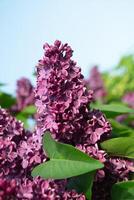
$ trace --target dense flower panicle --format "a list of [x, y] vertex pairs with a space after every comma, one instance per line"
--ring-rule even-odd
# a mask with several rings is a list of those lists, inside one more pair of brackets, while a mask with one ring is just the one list
[[26, 106], [34, 104], [34, 88], [31, 83], [29, 79], [25, 78], [21, 78], [21, 79], [17, 81], [16, 100], [17, 101], [15, 105], [13, 107], [12, 105], [11, 111], [14, 112], [18, 112], [25, 108]]
[[41, 139], [42, 141], [41, 135], [36, 134], [36, 132], [32, 133], [28, 132], [23, 129], [23, 124], [18, 121], [5, 110], [0, 108], [0, 200], [15, 200], [13, 199], [20, 200], [24, 199], [27, 200], [60, 200], [79, 199], [85, 200], [84, 195], [80, 194], [80, 195], [73, 191], [68, 192], [65, 187], [66, 179], [60, 182], [45, 180], [38, 178], [33, 179], [30, 174], [32, 169], [38, 164], [42, 163], [46, 158], [43, 152], [42, 148]]
[[16, 120], [15, 117], [11, 116], [6, 110], [2, 109], [0, 109], [0, 162], [0, 176], [5, 175], [11, 176], [15, 173], [19, 173], [17, 174], [20, 175], [24, 169], [30, 170], [36, 165], [42, 162], [45, 158], [42, 148], [41, 139], [39, 136], [34, 133], [30, 133], [29, 131], [25, 131], [21, 122]]
[[106, 168], [110, 170], [110, 172], [118, 178], [118, 181], [124, 180], [128, 180], [130, 172], [134, 172], [134, 162], [126, 159], [116, 158], [109, 158], [108, 160], [107, 158], [106, 167]]
[[9, 175], [16, 173], [20, 170], [19, 163], [20, 163], [20, 159], [17, 153], [17, 150], [19, 142], [23, 137], [25, 133], [24, 132], [23, 128], [23, 124], [10, 115], [9, 114], [6, 110], [2, 109], [0, 109], [0, 176]]
[[16, 191], [16, 181], [15, 179], [9, 180], [8, 180], [4, 178], [0, 178], [0, 200], [6, 200], [4, 199], [9, 200], [7, 199], [12, 200], [14, 200], [15, 195]]
[[1, 109], [0, 107], [0, 136], [6, 137], [7, 136], [12, 139], [12, 138], [16, 136], [16, 138], [23, 135], [24, 130], [23, 128], [23, 124], [19, 121], [18, 121], [13, 117], [4, 109]]
[[87, 87], [91, 89], [92, 91], [93, 89], [93, 94], [94, 100], [98, 100], [103, 101], [105, 96], [106, 96], [107, 92], [106, 94], [106, 89], [105, 89], [101, 74], [100, 73], [97, 66], [95, 66], [91, 69], [90, 74], [90, 76], [88, 80], [86, 80], [86, 83]]
[[66, 181], [60, 181], [44, 180], [40, 178], [35, 178], [35, 179], [31, 181], [30, 179], [24, 179], [20, 185], [17, 189], [18, 191], [17, 193], [17, 197], [18, 199], [41, 200], [39, 199], [44, 200], [86, 200], [84, 195], [76, 193], [74, 190], [68, 191], [65, 189], [66, 183]]
[[84, 84], [83, 77], [81, 74], [80, 68], [77, 67], [75, 62], [71, 60], [72, 50], [67, 44], [63, 45], [58, 41], [56, 41], [53, 47], [47, 44], [44, 46], [45, 52], [43, 59], [39, 61], [39, 65], [37, 67], [37, 77], [36, 100], [36, 104], [38, 111], [38, 129], [42, 132], [49, 128], [52, 132], [59, 132], [60, 121], [63, 121], [63, 127], [69, 126], [70, 130], [72, 128], [68, 122], [74, 120], [79, 112], [80, 107], [84, 106], [89, 102], [90, 102], [92, 97], [91, 92], [86, 91]]
[[126, 93], [123, 97], [122, 99], [124, 103], [127, 103], [130, 107], [134, 108], [134, 92], [128, 92], [130, 93]]
[[66, 137], [68, 140], [70, 136], [71, 141], [74, 135], [77, 137], [75, 133], [77, 133], [78, 137], [86, 132], [93, 137], [92, 142], [94, 143], [99, 140], [101, 135], [105, 132], [111, 131], [109, 126], [106, 131], [103, 124], [101, 128], [96, 126], [97, 133], [94, 131], [90, 125], [88, 127], [89, 119], [88, 104], [92, 99], [92, 91], [87, 91], [86, 89], [84, 80], [79, 68], [77, 67], [75, 62], [71, 60], [72, 52], [71, 48], [67, 44], [63, 45], [58, 41], [56, 41], [53, 47], [47, 44], [44, 46], [45, 52], [43, 59], [39, 61], [37, 68], [37, 78], [36, 99], [36, 103], [38, 116], [37, 125], [39, 132], [43, 132], [46, 130], [50, 130], [59, 139]]
[[19, 156], [20, 157], [22, 161], [21, 164], [24, 170], [25, 169], [29, 170], [31, 171], [36, 165], [41, 163], [41, 162], [45, 161], [46, 158], [43, 152], [41, 141], [41, 138], [34, 133], [33, 133], [31, 134], [30, 134], [21, 141], [20, 140], [20, 144], [19, 144], [17, 152], [18, 152]]
[[27, 200], [86, 200], [85, 196], [82, 194], [77, 194], [75, 190], [67, 191], [65, 187], [66, 185], [66, 180], [61, 181], [45, 180], [38, 178], [31, 179], [24, 177], [26, 178], [16, 179], [17, 180], [13, 179], [12, 180], [3, 178], [4, 179], [0, 179], [0, 200], [6, 200], [4, 199], [15, 200], [13, 199], [20, 200], [24, 199]]

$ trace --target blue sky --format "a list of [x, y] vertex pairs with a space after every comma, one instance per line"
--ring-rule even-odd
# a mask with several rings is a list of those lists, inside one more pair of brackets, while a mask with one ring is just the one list
[[134, 47], [134, 0], [110, 0], [112, 1], [104, 0], [0, 0], [0, 76], [0, 82], [8, 83], [4, 90], [14, 94], [16, 80], [23, 76], [29, 77], [34, 82], [32, 74], [34, 67], [43, 54], [43, 50], [42, 47], [44, 42], [53, 43], [56, 39], [60, 39], [63, 42], [68, 42], [72, 47], [74, 51], [74, 58], [82, 69], [85, 76], [88, 76], [89, 68], [94, 64], [98, 64], [101, 70], [109, 69], [116, 64], [121, 56], [129, 52], [133, 53]]

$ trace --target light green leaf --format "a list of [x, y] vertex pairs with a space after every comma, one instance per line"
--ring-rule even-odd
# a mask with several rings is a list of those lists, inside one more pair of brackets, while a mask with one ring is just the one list
[[36, 107], [32, 105], [25, 107], [22, 111], [23, 115], [32, 115], [36, 113]]
[[103, 166], [97, 163], [90, 162], [84, 161], [71, 160], [61, 159], [51, 159], [51, 160], [41, 164], [34, 168], [34, 169], [32, 172], [32, 176], [40, 176], [46, 179], [62, 179], [69, 178], [75, 176], [82, 175], [80, 174], [85, 174], [85, 173], [93, 171]]
[[126, 105], [117, 103], [118, 104], [114, 103], [110, 103], [112, 104], [92, 104], [91, 106], [92, 108], [101, 110], [104, 114], [105, 113], [106, 116], [110, 118], [117, 116], [121, 114], [132, 113], [134, 114], [134, 109], [132, 109], [127, 106]]
[[130, 158], [134, 158], [134, 138], [132, 137], [118, 137], [120, 138], [116, 138], [110, 139], [101, 143], [101, 145], [102, 149], [106, 150], [110, 155], [115, 156], [125, 157]]
[[70, 178], [71, 177], [80, 175], [85, 173], [90, 172], [103, 167], [103, 164], [97, 160], [94, 159], [85, 154], [79, 150], [70, 145], [65, 144], [54, 141], [53, 139], [47, 131], [44, 136], [44, 140], [43, 145], [47, 154], [50, 158], [50, 161], [48, 161], [35, 167], [31, 174], [34, 176], [40, 176], [47, 179], [49, 178], [58, 179]]

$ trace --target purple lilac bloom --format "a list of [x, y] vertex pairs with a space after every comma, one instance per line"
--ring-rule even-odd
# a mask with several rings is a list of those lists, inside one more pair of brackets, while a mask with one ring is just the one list
[[4, 199], [14, 200], [16, 189], [16, 181], [15, 179], [9, 180], [8, 180], [4, 178], [0, 178], [0, 200], [6, 200]]
[[19, 187], [19, 184], [17, 190], [18, 190], [17, 194], [17, 198], [19, 199], [23, 199], [42, 200], [86, 200], [85, 196], [81, 194], [76, 193], [74, 190], [70, 191], [66, 191], [65, 187], [66, 185], [66, 181], [60, 181], [44, 180], [39, 178], [35, 178], [32, 182], [30, 179], [24, 179], [24, 182], [22, 179], [22, 182]]
[[24, 199], [27, 200], [65, 200], [74, 199], [85, 200], [85, 196], [74, 191], [67, 192], [65, 186], [66, 180], [61, 181], [45, 180], [38, 178], [33, 179], [30, 174], [32, 169], [37, 165], [41, 163], [46, 160], [45, 154], [43, 153], [41, 141], [42, 139], [40, 135], [36, 134], [36, 132], [32, 133], [28, 132], [23, 129], [23, 124], [19, 121], [18, 121], [12, 116], [4, 109], [0, 109], [0, 200], [6, 200], [4, 199], [15, 200], [13, 199], [20, 200]]
[[104, 101], [104, 97], [105, 97], [107, 93], [106, 92], [102, 78], [101, 73], [99, 71], [97, 66], [95, 66], [91, 69], [90, 74], [90, 76], [88, 80], [86, 80], [86, 83], [87, 87], [91, 89], [92, 91], [93, 89], [93, 94], [94, 100], [103, 101]]
[[[97, 131], [92, 130], [92, 125], [89, 124], [90, 119], [93, 124], [95, 119], [91, 119], [91, 115], [88, 110], [88, 105], [92, 99], [92, 91], [86, 89], [84, 80], [79, 67], [78, 68], [76, 64], [71, 58], [72, 54], [72, 50], [68, 44], [62, 45], [60, 41], [56, 41], [53, 46], [46, 44], [44, 46], [45, 51], [43, 59], [39, 61], [37, 68], [37, 77], [36, 100], [35, 102], [37, 107], [37, 128], [38, 132], [42, 133], [47, 130], [50, 130], [55, 137], [60, 140], [65, 139], [71, 140], [78, 138], [82, 135], [86, 134], [90, 135], [92, 144], [99, 140], [101, 135], [110, 131], [112, 129], [108, 123], [106, 127], [102, 125], [103, 123], [103, 118], [101, 123], [98, 119], [98, 124], [101, 127], [96, 127]], [[98, 115], [102, 115], [101, 113]], [[97, 110], [96, 113], [97, 116]]]
[[31, 179], [27, 178], [11, 179], [13, 180], [9, 179], [2, 178], [4, 179], [0, 179], [0, 200], [6, 200], [4, 199], [15, 200], [23, 200], [21, 199], [28, 200], [86, 200], [85, 196], [82, 194], [77, 194], [75, 190], [67, 191], [65, 187], [66, 185], [66, 181], [60, 181], [44, 180], [40, 178]]
[[21, 79], [17, 81], [16, 100], [16, 105], [12, 106], [11, 111], [16, 113], [17, 112], [18, 112], [24, 109], [26, 106], [34, 104], [34, 88], [29, 79], [25, 78], [21, 78]]
[[20, 160], [19, 155], [18, 157], [17, 150], [18, 146], [20, 139], [21, 141], [24, 134], [25, 134], [23, 128], [23, 124], [10, 115], [9, 114], [6, 110], [2, 109], [0, 109], [0, 177], [5, 175], [8, 176], [12, 175], [13, 174], [20, 173], [21, 167], [19, 166]]

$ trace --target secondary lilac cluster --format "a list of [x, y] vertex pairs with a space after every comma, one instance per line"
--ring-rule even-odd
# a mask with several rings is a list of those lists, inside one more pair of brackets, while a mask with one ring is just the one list
[[[85, 82], [81, 73], [80, 68], [76, 64], [71, 58], [73, 52], [71, 48], [68, 44], [63, 44], [59, 41], [55, 41], [54, 45], [45, 44], [44, 47], [45, 52], [43, 58], [39, 62], [37, 69], [37, 77], [36, 98], [35, 102], [37, 109], [37, 133], [41, 135], [48, 129], [57, 140], [66, 142], [72, 144], [86, 153], [91, 156], [98, 159], [105, 164], [105, 169], [97, 171], [96, 177], [93, 188], [96, 188], [93, 192], [93, 198], [95, 200], [100, 199], [109, 200], [110, 190], [102, 187], [103, 191], [100, 195], [94, 193], [98, 189], [99, 191], [99, 183], [104, 181], [105, 185], [107, 171], [112, 177], [113, 173], [117, 174], [115, 181], [116, 182], [120, 179], [120, 175], [122, 180], [126, 180], [126, 178], [133, 169], [133, 162], [127, 162], [118, 158], [117, 162], [113, 159], [109, 158], [106, 152], [100, 149], [99, 146], [100, 141], [107, 139], [110, 135], [111, 127], [109, 123], [101, 112], [97, 110], [89, 110], [89, 104], [92, 100], [92, 91], [86, 89]], [[98, 71], [96, 67], [94, 67], [91, 73], [90, 84], [90, 88], [94, 89], [95, 99], [102, 98], [106, 95], [102, 80]], [[109, 189], [114, 182], [111, 181], [109, 184]], [[105, 194], [103, 198], [102, 193]], [[119, 166], [123, 163], [121, 167]]]
[[122, 101], [127, 104], [131, 107], [134, 108], [134, 92], [131, 92], [127, 93], [123, 96]]
[[74, 199], [85, 200], [85, 196], [77, 193], [73, 190], [69, 192], [66, 189], [65, 180], [61, 181], [44, 180], [40, 178], [31, 178], [31, 170], [37, 165], [45, 161], [46, 159], [45, 154], [43, 153], [41, 141], [42, 139], [40, 135], [36, 134], [36, 132], [32, 133], [24, 130], [23, 125], [20, 121], [18, 121], [5, 110], [0, 108], [0, 200], [6, 200], [4, 199], [14, 200], [12, 199], [21, 200], [23, 199], [28, 200], [65, 200]]
[[[122, 102], [128, 105], [129, 107], [134, 108], [134, 92], [129, 92], [125, 94], [122, 98]], [[116, 120], [121, 123], [125, 120], [127, 119], [128, 115], [129, 114], [123, 114], [125, 115], [120, 115], [116, 117]], [[134, 121], [133, 120], [128, 124], [133, 127], [134, 127]]]
[[91, 69], [89, 78], [90, 79], [86, 80], [86, 84], [87, 88], [91, 88], [89, 89], [93, 90], [93, 94], [94, 100], [104, 101], [104, 97], [105, 97], [107, 93], [106, 94], [106, 89], [105, 89], [101, 74], [100, 73], [97, 66], [95, 66]]
[[25, 78], [21, 78], [21, 79], [17, 81], [16, 97], [16, 103], [11, 109], [12, 112], [16, 112], [15, 113], [20, 111], [24, 109], [26, 106], [34, 104], [34, 88], [29, 79]]
[[16, 119], [9, 115], [7, 111], [3, 109], [0, 109], [0, 176], [5, 176], [3, 175], [9, 176], [18, 172], [20, 173], [20, 166], [16, 163], [20, 163], [20, 159], [17, 154], [17, 150], [19, 141], [21, 140], [24, 134], [23, 126], [22, 123], [18, 122]]

